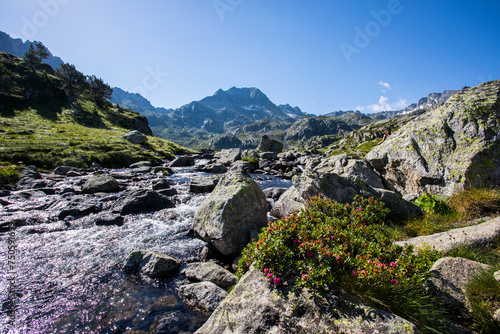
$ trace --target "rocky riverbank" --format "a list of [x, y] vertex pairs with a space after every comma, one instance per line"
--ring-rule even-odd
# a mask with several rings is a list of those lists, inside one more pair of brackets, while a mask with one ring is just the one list
[[[35, 319], [47, 316], [59, 303], [55, 300], [63, 293], [72, 304], [73, 316], [62, 310], [37, 329], [68, 328], [70, 322], [76, 322], [76, 328], [120, 328], [120, 322], [131, 328], [151, 328], [157, 333], [168, 333], [177, 330], [192, 332], [204, 323], [198, 333], [223, 332], [236, 327], [241, 333], [256, 327], [280, 332], [291, 326], [308, 331], [336, 328], [349, 331], [383, 330], [388, 332], [415, 331], [415, 327], [408, 321], [372, 308], [342, 291], [332, 296], [330, 301], [337, 313], [336, 317], [313, 321], [313, 314], [321, 313], [324, 307], [309, 297], [307, 292], [295, 291], [286, 299], [270, 287], [258, 272], [250, 271], [228, 295], [228, 291], [236, 282], [231, 263], [246, 243], [266, 225], [269, 211], [275, 212], [280, 206], [291, 212], [302, 207], [306, 196], [321, 193], [342, 200], [358, 192], [383, 199], [403, 216], [419, 210], [396, 193], [369, 186], [378, 184], [371, 171], [343, 156], [324, 159], [304, 154], [305, 165], [298, 164], [298, 170], [306, 171], [294, 178], [292, 187], [268, 187], [270, 175], [246, 173], [253, 170], [249, 162], [239, 160], [247, 152], [223, 151], [217, 156], [181, 156], [162, 166], [152, 166], [147, 162], [138, 163], [125, 170], [112, 170], [100, 168], [80, 169], [62, 166], [49, 173], [42, 173], [32, 166], [23, 168], [21, 179], [15, 188], [2, 190], [0, 200], [2, 205], [0, 228], [4, 235], [14, 227], [19, 240], [19, 264], [27, 267], [20, 271], [20, 277], [38, 272], [32, 279], [25, 277], [20, 281], [20, 285], [47, 296], [46, 300], [36, 300], [34, 292], [23, 294], [23, 304], [41, 307], [42, 311], [29, 316]], [[435, 269], [441, 279], [432, 285], [449, 301], [449, 291], [458, 289], [463, 294], [453, 297], [453, 307], [464, 306], [463, 285], [482, 265], [467, 263], [457, 283], [448, 283], [455, 274], [444, 272], [448, 265], [439, 263]], [[103, 305], [96, 299], [91, 306], [105, 314], [84, 321], [80, 318], [88, 304], [74, 301], [83, 296], [68, 294], [70, 287], [85, 296], [94, 279], [94, 298], [106, 296], [115, 303]], [[490, 226], [486, 237], [482, 226], [472, 227], [465, 232], [468, 243], [482, 244], [498, 237], [498, 219], [484, 224]], [[115, 287], [125, 283], [133, 291], [125, 304], [116, 303], [121, 294]], [[304, 192], [292, 206], [284, 202], [290, 191]], [[269, 159], [266, 154], [259, 160], [272, 165], [292, 152]], [[224, 174], [201, 172], [220, 164], [227, 169]], [[132, 304], [138, 300], [144, 307], [144, 311], [132, 311]], [[127, 317], [119, 316], [112, 310], [129, 309]], [[20, 320], [27, 329], [35, 325], [26, 318]], [[254, 220], [261, 215], [259, 223], [241, 224], [247, 218]], [[460, 241], [450, 232], [447, 240], [455, 244]], [[240, 216], [237, 225], [226, 219]], [[280, 175], [271, 167], [267, 174]], [[223, 315], [229, 317], [227, 321], [217, 320]], [[442, 242], [444, 236], [440, 235], [433, 238]], [[236, 152], [234, 161], [227, 156]], [[431, 236], [422, 241], [431, 244]], [[147, 320], [138, 325], [140, 316]], [[255, 299], [255, 291], [259, 291], [260, 298]], [[307, 311], [296, 313], [297, 307]], [[356, 313], [359, 321], [351, 321]], [[255, 312], [263, 307], [267, 311]]]

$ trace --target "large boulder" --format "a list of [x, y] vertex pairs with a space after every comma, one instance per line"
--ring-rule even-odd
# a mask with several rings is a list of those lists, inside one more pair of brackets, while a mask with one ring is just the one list
[[112, 204], [112, 211], [123, 215], [144, 212], [158, 211], [162, 209], [174, 207], [174, 203], [164, 196], [152, 190], [146, 189], [130, 189], [123, 192], [119, 198]]
[[100, 205], [93, 202], [87, 199], [81, 198], [74, 198], [68, 202], [66, 201], [61, 201], [55, 204], [51, 208], [51, 210], [57, 210], [58, 208], [62, 208], [58, 215], [58, 220], [64, 220], [66, 217], [71, 216], [77, 217], [78, 216], [86, 216], [92, 213], [98, 212], [100, 209]]
[[285, 191], [279, 198], [275, 204], [272, 208], [270, 212], [271, 216], [280, 218], [288, 216], [295, 212], [299, 211], [305, 206], [306, 202], [302, 197], [298, 190], [293, 186]]
[[331, 156], [329, 158], [320, 160], [318, 164], [314, 167], [314, 171], [319, 174], [332, 173], [336, 174], [345, 178], [365, 183], [373, 188], [384, 188], [383, 182], [381, 178], [365, 160], [348, 158], [346, 154]]
[[276, 140], [270, 138], [266, 135], [265, 134], [262, 138], [257, 150], [263, 152], [274, 152], [279, 153], [283, 152], [284, 144]]
[[195, 160], [193, 156], [177, 156], [169, 165], [169, 167], [185, 167], [194, 166], [195, 164]]
[[186, 304], [191, 307], [206, 313], [212, 313], [223, 300], [227, 297], [227, 292], [223, 289], [213, 283], [209, 282], [202, 282], [180, 286], [179, 291], [179, 296], [182, 300]]
[[230, 149], [223, 149], [215, 154], [214, 158], [224, 161], [234, 162], [241, 159], [242, 155], [242, 150], [239, 148], [234, 148]]
[[212, 262], [195, 262], [187, 264], [187, 267], [184, 271], [185, 276], [191, 281], [209, 281], [226, 290], [233, 286], [237, 283], [237, 277], [233, 274], [227, 270]]
[[20, 168], [19, 175], [20, 179], [27, 177], [34, 179], [40, 179], [41, 177], [41, 175], [38, 170], [36, 166], [32, 165], [28, 166], [27, 166]]
[[500, 129], [500, 81], [491, 81], [476, 87], [459, 91], [441, 106], [426, 112], [405, 125], [391, 135], [385, 142], [371, 150], [365, 157], [383, 178], [390, 189], [400, 192], [408, 198], [415, 198], [427, 192], [434, 194], [448, 195], [467, 186], [493, 186], [500, 185], [500, 137], [498, 133]]
[[152, 189], [156, 191], [161, 190], [169, 189], [170, 188], [170, 184], [167, 179], [162, 179], [164, 178], [160, 179], [159, 179], [152, 181]]
[[445, 253], [450, 251], [458, 246], [470, 246], [475, 247], [488, 244], [492, 242], [500, 236], [500, 217], [476, 225], [453, 229], [446, 232], [435, 233], [431, 235], [415, 237], [404, 241], [397, 241], [396, 244], [403, 246], [407, 244], [412, 245], [417, 252], [423, 248], [430, 247], [442, 253]]
[[146, 135], [137, 130], [133, 130], [124, 135], [122, 138], [132, 143], [141, 144], [142, 144], [148, 141], [148, 139]]
[[197, 193], [207, 193], [213, 191], [218, 183], [220, 178], [216, 176], [211, 176], [209, 177], [206, 176], [202, 177], [193, 177], [190, 182], [190, 189], [189, 187], [190, 192]]
[[401, 195], [384, 189], [374, 189], [364, 182], [356, 178], [351, 178], [340, 176], [333, 172], [319, 172], [315, 169], [304, 172], [302, 175], [293, 177], [293, 186], [286, 191], [279, 199], [271, 211], [271, 215], [275, 217], [282, 218], [300, 210], [311, 197], [321, 195], [334, 200], [339, 203], [350, 203], [356, 195], [360, 195], [364, 197], [376, 197], [382, 201], [390, 211], [388, 219], [395, 221], [399, 221], [420, 213], [420, 209], [414, 204], [403, 199]]
[[166, 278], [177, 272], [180, 262], [178, 259], [165, 255], [145, 250], [136, 250], [129, 254], [125, 260], [123, 267], [123, 271], [127, 274], [136, 274], [140, 273], [152, 278]]
[[225, 255], [236, 256], [244, 247], [248, 243], [250, 236], [252, 230], [259, 230], [267, 225], [267, 203], [265, 195], [254, 180], [247, 174], [241, 171], [233, 170], [226, 173], [212, 192], [208, 197], [200, 206], [195, 214], [193, 228], [196, 234], [202, 239], [216, 247], [218, 251]]
[[272, 288], [263, 273], [252, 268], [242, 278], [230, 293], [211, 315], [204, 325], [195, 332], [199, 334], [222, 333], [335, 333], [418, 333], [417, 329], [412, 323], [395, 315], [368, 306], [356, 298], [342, 292], [327, 295], [323, 298], [314, 298], [308, 291], [293, 288], [282, 291]]
[[119, 183], [110, 175], [102, 174], [104, 175], [94, 175], [89, 178], [85, 183], [82, 188], [83, 192], [90, 194], [102, 192], [115, 192], [119, 191], [120, 187]]
[[452, 307], [465, 309], [467, 307], [466, 288], [467, 285], [473, 277], [483, 271], [488, 270], [489, 266], [481, 263], [463, 258], [444, 257], [434, 263], [430, 270], [433, 276], [428, 283], [431, 290], [439, 299], [442, 303]]

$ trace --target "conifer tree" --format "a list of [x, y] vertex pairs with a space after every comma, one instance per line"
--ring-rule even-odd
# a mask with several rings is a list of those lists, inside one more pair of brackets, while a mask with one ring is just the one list
[[48, 50], [44, 45], [42, 42], [36, 42], [35, 46], [32, 45], [34, 44], [30, 44], [29, 50], [24, 54], [24, 59], [29, 67], [33, 70], [39, 66], [45, 58], [47, 60], [50, 54]]
[[57, 74], [62, 80], [62, 87], [68, 97], [73, 98], [77, 98], [84, 92], [87, 87], [87, 83], [85, 75], [77, 70], [73, 64], [65, 63], [61, 64], [57, 70]]
[[94, 75], [87, 77], [87, 83], [88, 83], [91, 96], [98, 105], [103, 105], [107, 99], [110, 99], [113, 91], [111, 87], [100, 78], [99, 78]]
[[42, 42], [37, 42], [36, 44], [36, 48], [35, 53], [38, 58], [40, 63], [45, 59], [49, 59], [48, 58], [50, 54], [48, 50]]
[[31, 44], [28, 51], [24, 53], [24, 60], [30, 68], [34, 69], [40, 62], [35, 49], [33, 46], [33, 44]]

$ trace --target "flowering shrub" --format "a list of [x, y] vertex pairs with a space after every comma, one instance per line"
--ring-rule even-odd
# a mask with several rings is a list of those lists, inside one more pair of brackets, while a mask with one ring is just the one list
[[252, 263], [265, 274], [271, 284], [276, 285], [291, 284], [319, 291], [326, 289], [332, 284], [341, 286], [359, 295], [368, 296], [385, 303], [390, 299], [399, 299], [402, 291], [418, 290], [422, 291], [429, 267], [437, 258], [436, 254], [428, 252], [420, 256], [414, 256], [412, 246], [403, 247], [395, 245], [383, 231], [384, 220], [389, 211], [382, 203], [373, 198], [367, 199], [357, 195], [351, 204], [340, 204], [322, 197], [312, 197], [303, 210], [299, 213], [270, 223], [259, 236], [259, 240], [253, 242], [246, 247], [240, 260], [238, 274], [242, 276]]

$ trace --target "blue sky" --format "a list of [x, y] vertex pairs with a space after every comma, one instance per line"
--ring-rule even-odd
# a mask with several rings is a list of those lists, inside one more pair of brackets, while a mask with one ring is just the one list
[[309, 2], [296, 0], [151, 0], [145, 1], [115, 0], [0, 0], [0, 30], [18, 38], [42, 41], [54, 54], [75, 65], [82, 72], [99, 76], [111, 85], [142, 94], [158, 107], [175, 108], [232, 86], [260, 88], [274, 103], [299, 106], [303, 111], [319, 115], [338, 110], [360, 109], [366, 113], [403, 107], [430, 93], [476, 85], [486, 81], [500, 79], [500, 36], [500, 1], [431, 0], [318, 0]]

